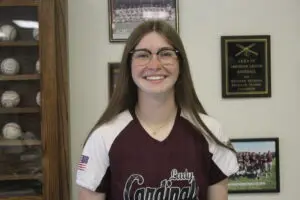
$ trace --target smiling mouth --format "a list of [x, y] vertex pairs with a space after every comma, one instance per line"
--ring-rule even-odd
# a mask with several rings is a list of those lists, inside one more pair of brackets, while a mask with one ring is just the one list
[[162, 80], [166, 78], [168, 76], [162, 75], [157, 75], [155, 76], [147, 76], [143, 77], [144, 79], [153, 81]]

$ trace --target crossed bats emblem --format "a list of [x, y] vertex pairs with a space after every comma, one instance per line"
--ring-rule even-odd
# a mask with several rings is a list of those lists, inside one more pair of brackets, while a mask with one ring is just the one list
[[253, 43], [247, 46], [244, 46], [240, 44], [236, 44], [236, 46], [240, 48], [242, 50], [240, 51], [234, 55], [237, 56], [238, 56], [244, 53], [244, 55], [248, 57], [249, 55], [250, 57], [250, 54], [256, 55], [257, 57], [258, 53], [250, 49], [256, 45], [256, 43]]

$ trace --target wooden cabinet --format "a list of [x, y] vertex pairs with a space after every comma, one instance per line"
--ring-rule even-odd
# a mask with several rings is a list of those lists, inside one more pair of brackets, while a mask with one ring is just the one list
[[66, 35], [67, 31], [65, 15], [67, 10], [66, 1], [62, 0], [0, 0], [0, 200], [69, 200], [69, 152], [68, 97], [68, 80]]

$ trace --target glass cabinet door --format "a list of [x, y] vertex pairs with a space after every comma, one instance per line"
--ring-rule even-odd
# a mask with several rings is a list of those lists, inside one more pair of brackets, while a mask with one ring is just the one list
[[43, 155], [41, 125], [41, 111], [40, 113], [41, 102], [40, 98], [41, 68], [39, 62], [39, 32], [38, 5], [37, 1], [27, 0], [18, 1], [17, 0], [0, 1], [0, 99], [1, 97], [0, 106], [0, 200], [9, 199], [42, 199], [43, 187], [43, 178], [42, 161]]

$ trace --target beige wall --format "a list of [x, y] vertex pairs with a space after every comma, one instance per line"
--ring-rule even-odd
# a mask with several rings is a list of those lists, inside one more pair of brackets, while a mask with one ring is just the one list
[[[181, 0], [179, 4], [180, 8], [180, 34], [186, 47], [197, 92], [208, 112], [222, 122], [225, 131], [231, 138], [244, 137], [271, 137], [275, 136], [280, 138], [280, 156], [281, 194], [263, 194], [243, 195], [230, 195], [230, 199], [235, 200], [240, 199], [249, 200], [254, 197], [258, 200], [273, 199], [287, 200], [296, 198], [299, 193], [299, 179], [300, 157], [294, 153], [299, 146], [299, 132], [300, 92], [299, 88], [300, 82], [300, 0], [224, 0], [220, 1], [202, 0]], [[124, 44], [110, 44], [108, 37], [108, 15], [107, 0], [69, 0], [69, 39], [70, 87], [71, 103], [70, 107], [71, 135], [72, 188], [72, 200], [77, 200], [77, 191], [74, 183], [76, 163], [80, 155], [82, 143], [88, 131], [98, 118], [107, 103], [108, 95], [107, 62], [119, 61]], [[220, 35], [227, 35], [239, 34], [271, 34], [271, 42], [272, 98], [256, 99], [247, 99], [225, 100], [221, 98]]]

